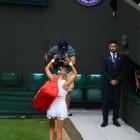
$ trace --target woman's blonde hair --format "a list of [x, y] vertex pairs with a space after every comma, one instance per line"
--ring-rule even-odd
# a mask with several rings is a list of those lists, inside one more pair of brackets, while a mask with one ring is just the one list
[[67, 71], [66, 67], [59, 67], [58, 71], [58, 75], [59, 74], [65, 79], [66, 79]]

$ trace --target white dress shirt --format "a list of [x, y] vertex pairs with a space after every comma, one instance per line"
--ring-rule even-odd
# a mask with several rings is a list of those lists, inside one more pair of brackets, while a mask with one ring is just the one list
[[[113, 63], [117, 57], [117, 52], [114, 53], [110, 52]], [[115, 58], [114, 59], [114, 57], [115, 57]]]

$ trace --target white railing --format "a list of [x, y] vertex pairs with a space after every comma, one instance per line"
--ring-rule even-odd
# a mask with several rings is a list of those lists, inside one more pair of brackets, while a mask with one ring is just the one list
[[131, 0], [122, 0], [127, 3], [136, 9], [140, 11], [140, 5], [139, 5], [133, 1]]

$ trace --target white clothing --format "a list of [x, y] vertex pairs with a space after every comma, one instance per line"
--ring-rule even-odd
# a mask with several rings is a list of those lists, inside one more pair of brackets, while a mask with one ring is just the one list
[[[112, 59], [113, 63], [115, 60], [113, 60], [117, 58], [117, 52], [114, 53], [110, 52]], [[114, 59], [114, 57], [115, 57], [115, 58]]]
[[65, 120], [63, 119], [67, 118], [68, 114], [67, 116], [67, 107], [65, 99], [67, 94], [67, 90], [66, 92], [62, 87], [62, 86], [65, 81], [66, 80], [60, 79], [58, 79], [58, 95], [49, 108], [47, 112], [47, 115], [48, 119], [56, 119]]

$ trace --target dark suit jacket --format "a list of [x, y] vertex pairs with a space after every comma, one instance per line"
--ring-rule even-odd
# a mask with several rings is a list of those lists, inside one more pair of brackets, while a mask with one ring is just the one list
[[114, 68], [114, 63], [112, 62], [112, 58], [110, 52], [108, 52], [104, 55], [102, 65], [102, 70], [101, 72], [103, 76], [103, 80], [104, 78], [103, 83], [105, 85], [111, 85], [110, 82], [112, 80], [118, 80], [120, 84], [122, 80], [123, 79], [124, 69], [123, 64], [124, 66], [123, 61], [124, 63], [123, 56], [123, 55], [119, 53], [117, 53], [116, 64], [115, 62], [115, 66]]

